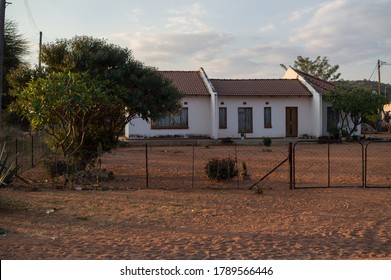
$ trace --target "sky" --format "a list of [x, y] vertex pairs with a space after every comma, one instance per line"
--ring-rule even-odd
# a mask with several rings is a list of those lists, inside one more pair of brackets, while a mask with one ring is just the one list
[[71, 38], [77, 35], [86, 35], [105, 39], [109, 42], [132, 50], [134, 57], [147, 65], [156, 67], [160, 70], [180, 70], [193, 71], [203, 67], [210, 78], [228, 78], [247, 79], [282, 78], [284, 71], [279, 64], [293, 65], [298, 55], [314, 59], [318, 56], [327, 56], [331, 65], [340, 65], [341, 78], [345, 80], [378, 79], [376, 68], [377, 60], [390, 63], [381, 67], [381, 81], [391, 83], [391, 0], [303, 0], [299, 1], [285, 0], [262, 1], [258, 0], [225, 1], [221, 0], [201, 0], [197, 1], [185, 0], [66, 0], [7, 0], [13, 4], [6, 7], [6, 17], [16, 22], [20, 33], [30, 42], [30, 53], [26, 59], [33, 64], [37, 64], [38, 54], [39, 31], [43, 31], [43, 43], [55, 42], [56, 39]]

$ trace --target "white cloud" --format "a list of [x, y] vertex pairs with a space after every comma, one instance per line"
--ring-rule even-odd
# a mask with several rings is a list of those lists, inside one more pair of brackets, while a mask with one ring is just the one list
[[[185, 33], [149, 34], [142, 33], [128, 34], [117, 34], [110, 37], [114, 40], [119, 41], [128, 46], [133, 51], [136, 58], [152, 66], [159, 66], [159, 68], [167, 67], [171, 68], [180, 63], [187, 62], [194, 64], [197, 60], [202, 61], [208, 60], [215, 56], [220, 52], [233, 43], [234, 39], [233, 35], [228, 33], [219, 34], [215, 32], [197, 32], [195, 33]], [[197, 64], [197, 67], [202, 66]]]
[[204, 23], [196, 18], [188, 17], [173, 17], [168, 19], [168, 22], [165, 26], [167, 29], [174, 30], [178, 32], [182, 32], [186, 33], [191, 32], [204, 32], [209, 31], [212, 29], [209, 27]]
[[206, 9], [199, 3], [197, 2], [190, 5], [187, 5], [182, 7], [170, 8], [169, 11], [170, 14], [179, 15], [185, 15], [183, 14], [194, 16], [198, 16], [206, 14], [207, 13]]
[[259, 31], [262, 33], [268, 33], [273, 31], [277, 28], [276, 27], [273, 23], [268, 23], [268, 24], [259, 28]]
[[320, 6], [314, 13], [312, 17], [307, 22], [303, 22], [301, 27], [296, 30], [296, 34], [289, 38], [292, 43], [305, 45], [308, 49], [316, 49], [319, 51], [328, 51], [333, 52], [338, 51], [344, 48], [351, 48], [359, 51], [365, 48], [373, 48], [381, 41], [383, 41], [390, 37], [389, 32], [389, 26], [391, 26], [391, 18], [387, 15], [391, 9], [391, 2], [382, 1], [378, 2], [367, 2], [347, 0], [335, 0]]

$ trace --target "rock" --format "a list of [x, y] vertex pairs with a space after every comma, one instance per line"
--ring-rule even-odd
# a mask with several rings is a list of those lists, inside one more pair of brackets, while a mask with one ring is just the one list
[[365, 123], [364, 123], [362, 124], [361, 125], [361, 132], [364, 134], [375, 134], [379, 132], [371, 126]]

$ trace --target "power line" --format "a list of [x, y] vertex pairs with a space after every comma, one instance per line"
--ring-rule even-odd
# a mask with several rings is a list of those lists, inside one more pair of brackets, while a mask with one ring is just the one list
[[34, 33], [37, 34], [39, 34], [40, 29], [38, 27], [35, 21], [32, 13], [27, 0], [24, 0], [24, 3], [26, 10], [29, 21]]
[[369, 79], [370, 82], [372, 78], [374, 74], [375, 74], [378, 67], [378, 66], [377, 62], [372, 73]]

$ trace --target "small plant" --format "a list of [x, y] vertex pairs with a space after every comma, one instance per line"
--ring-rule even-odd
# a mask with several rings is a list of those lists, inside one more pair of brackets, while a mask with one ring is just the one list
[[264, 146], [269, 147], [270, 147], [272, 143], [272, 139], [268, 137], [264, 137], [263, 140], [263, 142]]
[[246, 162], [242, 162], [242, 171], [241, 173], [243, 180], [249, 180], [250, 178], [250, 174], [249, 176], [247, 167]]
[[243, 132], [240, 132], [241, 139], [245, 139], [246, 137], [246, 136], [245, 132], [241, 131]]
[[16, 157], [12, 160], [9, 163], [9, 157], [6, 151], [5, 150], [6, 145], [4, 142], [0, 155], [0, 187], [7, 187], [11, 185], [12, 185], [13, 181], [17, 175], [17, 173], [21, 167], [21, 164], [14, 164], [16, 160]]
[[68, 176], [74, 174], [79, 171], [84, 169], [85, 168], [81, 162], [77, 162], [70, 160], [57, 158], [56, 156], [50, 156], [44, 159], [43, 160], [43, 164], [45, 168], [48, 172], [52, 179], [62, 176]]
[[235, 178], [238, 174], [238, 170], [236, 167], [236, 161], [230, 157], [221, 159], [217, 157], [210, 159], [205, 166], [205, 172], [209, 179], [221, 181], [228, 180]]

